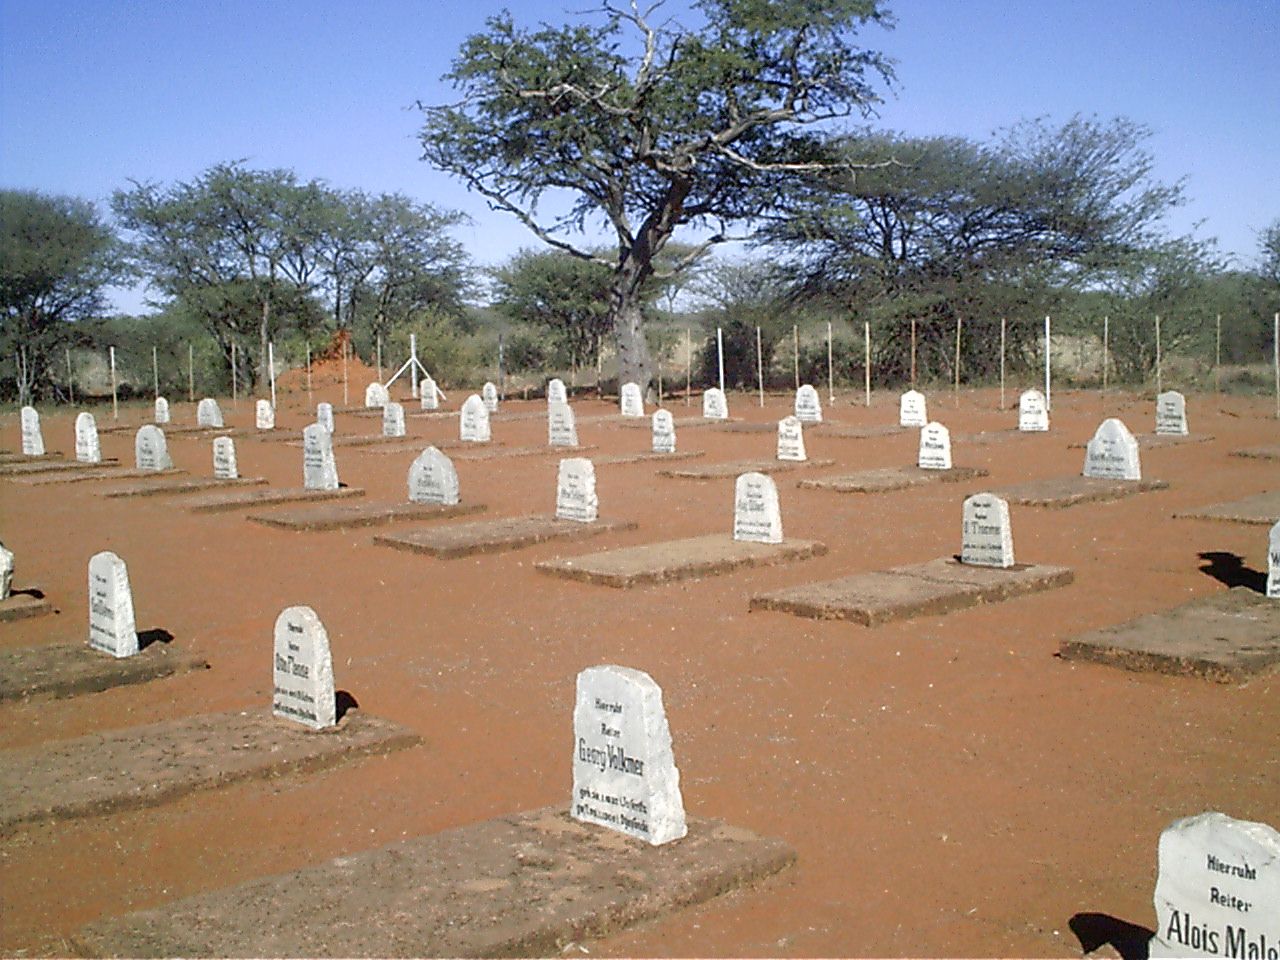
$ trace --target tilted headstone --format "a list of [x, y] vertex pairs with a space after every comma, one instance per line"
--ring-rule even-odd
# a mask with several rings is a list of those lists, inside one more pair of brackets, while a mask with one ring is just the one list
[[231, 437], [224, 436], [215, 438], [212, 445], [213, 465], [213, 474], [215, 479], [222, 480], [233, 480], [239, 477], [234, 443]]
[[386, 388], [379, 381], [374, 381], [366, 387], [364, 404], [366, 408], [379, 408], [384, 407], [389, 400], [389, 394]]
[[340, 486], [333, 450], [332, 433], [321, 424], [315, 423], [305, 426], [303, 433], [303, 466], [304, 488], [314, 490], [337, 490]]
[[961, 560], [963, 564], [1008, 568], [1015, 564], [1008, 503], [1003, 499], [990, 493], [978, 493], [967, 498], [963, 504], [962, 539]]
[[89, 615], [89, 646], [119, 658], [131, 656], [140, 652], [132, 597], [126, 565], [122, 559], [109, 550], [93, 555], [88, 564]]
[[75, 448], [77, 461], [87, 463], [101, 463], [102, 459], [99, 436], [95, 417], [87, 411], [82, 411], [77, 416], [75, 423]]
[[0, 543], [0, 600], [8, 599], [11, 594], [15, 562], [15, 555]]
[[1149, 958], [1218, 957], [1263, 960], [1280, 959], [1280, 832], [1267, 824], [1235, 819], [1218, 812], [1207, 812], [1175, 821], [1163, 831], [1159, 839], [1155, 893], [1156, 929], [1148, 944]]
[[703, 418], [723, 420], [728, 418], [728, 412], [727, 399], [723, 391], [715, 386], [704, 391], [703, 398]]
[[275, 716], [295, 721], [316, 730], [326, 729], [336, 724], [336, 695], [331, 651], [326, 631], [314, 610], [307, 606], [293, 606], [281, 612], [274, 626], [273, 712]]
[[644, 417], [643, 397], [639, 385], [633, 382], [623, 383], [620, 390], [620, 408], [622, 417]]
[[499, 402], [499, 396], [497, 388], [495, 384], [487, 381], [482, 385], [481, 398], [487, 410], [492, 414], [498, 412]]
[[794, 412], [796, 418], [805, 423], [820, 423], [823, 419], [821, 403], [818, 393], [812, 385], [804, 384], [799, 387], [796, 392]]
[[579, 443], [576, 428], [576, 418], [572, 409], [568, 403], [561, 402], [548, 405], [548, 442], [550, 446], [569, 447], [577, 447]]
[[560, 378], [552, 378], [548, 383], [546, 393], [547, 402], [549, 406], [558, 403], [568, 403], [566, 386]]
[[1024, 432], [1041, 432], [1049, 430], [1049, 417], [1045, 397], [1039, 390], [1031, 389], [1021, 393], [1019, 400], [1019, 413], [1018, 430]]
[[647, 673], [629, 668], [609, 665], [585, 668], [577, 677], [574, 717], [574, 752], [571, 814], [577, 820], [603, 826], [657, 845], [680, 839], [687, 833], [683, 802], [660, 688]]
[[921, 431], [917, 466], [922, 469], [943, 470], [952, 470], [951, 442], [948, 428], [937, 422], [928, 423]]
[[1269, 598], [1280, 599], [1280, 521], [1271, 527], [1268, 544], [1268, 573], [1266, 594]]
[[439, 393], [437, 384], [432, 378], [428, 377], [420, 382], [419, 390], [420, 392], [420, 409], [423, 411], [433, 411], [439, 409]]
[[796, 417], [790, 416], [784, 418], [778, 422], [776, 456], [778, 460], [789, 461], [806, 461], [807, 457], [803, 435], [803, 427], [801, 421]]
[[173, 468], [173, 464], [167, 449], [167, 442], [163, 431], [155, 424], [146, 424], [139, 428], [135, 437], [135, 465], [138, 470], [153, 471], [165, 471]]
[[27, 456], [45, 456], [45, 449], [38, 412], [32, 406], [23, 406], [20, 413], [22, 453]]
[[410, 502], [430, 504], [455, 505], [460, 502], [459, 483], [456, 470], [450, 458], [433, 446], [428, 446], [411, 464], [408, 474], [408, 498]]
[[1186, 415], [1186, 401], [1184, 395], [1177, 391], [1168, 391], [1158, 395], [1156, 401], [1156, 418], [1155, 433], [1159, 435], [1188, 435], [1188, 430]]
[[255, 425], [257, 430], [273, 430], [275, 427], [275, 411], [270, 402], [265, 399], [257, 399], [255, 406]]
[[332, 404], [327, 402], [322, 402], [317, 405], [316, 416], [316, 422], [322, 425], [332, 434], [335, 430], [334, 421], [334, 414]]
[[169, 404], [166, 398], [162, 397], [157, 397], [154, 406], [154, 414], [153, 419], [156, 424], [164, 424], [170, 422], [170, 413]]
[[472, 394], [463, 403], [460, 415], [460, 437], [461, 441], [484, 443], [490, 442], [491, 437], [489, 412], [480, 396]]
[[1083, 476], [1108, 479], [1141, 480], [1141, 475], [1138, 443], [1123, 422], [1115, 418], [1109, 418], [1101, 424], [1087, 445]]
[[224, 428], [224, 423], [222, 413], [216, 400], [212, 398], [205, 398], [198, 402], [197, 411], [197, 425], [202, 427], [217, 428]]
[[393, 438], [406, 436], [405, 414], [403, 405], [397, 402], [389, 401], [383, 408], [382, 432], [384, 437]]
[[667, 409], [660, 409], [653, 414], [652, 421], [652, 451], [656, 453], [676, 453], [676, 433], [672, 414]]
[[928, 424], [927, 407], [924, 395], [914, 390], [909, 390], [901, 395], [900, 400], [899, 425], [903, 427], [923, 427]]
[[560, 460], [557, 481], [556, 518], [581, 522], [595, 522], [598, 518], [598, 500], [593, 462], [586, 458], [568, 458]]
[[772, 478], [765, 474], [754, 472], [739, 475], [735, 484], [735, 494], [733, 540], [769, 543], [782, 543], [783, 535], [777, 488]]

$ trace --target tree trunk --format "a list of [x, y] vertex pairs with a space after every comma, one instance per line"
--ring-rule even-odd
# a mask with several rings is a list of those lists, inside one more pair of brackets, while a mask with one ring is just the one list
[[645, 396], [651, 393], [652, 363], [643, 328], [643, 304], [639, 291], [640, 287], [639, 272], [632, 259], [623, 263], [615, 278], [613, 293], [613, 322], [618, 351], [619, 379], [619, 391], [623, 383], [636, 382]]

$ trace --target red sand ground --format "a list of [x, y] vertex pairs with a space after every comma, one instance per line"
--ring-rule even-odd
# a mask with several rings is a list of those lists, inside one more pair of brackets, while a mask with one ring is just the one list
[[[128, 562], [140, 628], [164, 627], [214, 669], [81, 698], [0, 706], [0, 747], [17, 747], [204, 712], [268, 704], [272, 622], [285, 605], [313, 605], [330, 633], [338, 682], [367, 710], [419, 731], [425, 746], [314, 776], [244, 784], [147, 810], [23, 829], [0, 846], [0, 954], [65, 953], [65, 937], [86, 922], [446, 828], [569, 800], [573, 678], [585, 666], [613, 662], [647, 670], [663, 688], [688, 810], [789, 840], [800, 853], [797, 867], [763, 886], [566, 953], [608, 955], [1079, 955], [1068, 920], [1086, 911], [1151, 925], [1157, 836], [1173, 819], [1211, 809], [1280, 826], [1280, 673], [1235, 686], [1065, 662], [1054, 656], [1061, 638], [1227, 589], [1201, 571], [1200, 551], [1228, 551], [1265, 570], [1265, 527], [1170, 518], [1175, 510], [1275, 489], [1277, 464], [1227, 457], [1228, 450], [1280, 439], [1268, 399], [1191, 396], [1190, 428], [1215, 440], [1143, 453], [1143, 474], [1170, 480], [1171, 490], [1062, 511], [1012, 508], [1018, 558], [1075, 567], [1073, 586], [1006, 603], [874, 629], [747, 610], [751, 592], [939, 557], [959, 550], [961, 483], [866, 497], [795, 488], [793, 475], [779, 476], [786, 534], [826, 541], [831, 553], [817, 560], [623, 592], [548, 578], [532, 568], [542, 558], [730, 529], [733, 481], [656, 480], [654, 463], [599, 469], [601, 516], [637, 521], [636, 531], [446, 562], [372, 546], [373, 531], [289, 533], [249, 523], [239, 514], [189, 515], [174, 498], [100, 499], [94, 483], [31, 487], [0, 480], [0, 537], [19, 557], [15, 587], [40, 586], [62, 614], [0, 627], [2, 649], [84, 636], [88, 556], [111, 548]], [[1121, 415], [1136, 433], [1153, 429], [1151, 398], [1055, 392], [1052, 433], [955, 450], [956, 464], [988, 467], [988, 488], [1080, 471], [1084, 441], [1104, 416]], [[491, 517], [552, 510], [556, 457], [457, 463], [464, 499], [489, 504]], [[914, 462], [916, 434], [873, 439], [806, 438], [810, 456], [837, 459], [833, 472]], [[377, 498], [403, 500], [411, 450], [393, 456], [338, 448], [340, 477]], [[929, 410], [955, 434], [1017, 425], [992, 391], [932, 394]], [[289, 486], [302, 481], [299, 449], [238, 439], [240, 471]], [[773, 435], [681, 430], [680, 449], [706, 449], [708, 461], [772, 454]], [[826, 410], [830, 419], [867, 426], [896, 420], [896, 396], [877, 394], [869, 410], [852, 394]], [[583, 423], [579, 437], [605, 454], [647, 448], [648, 433]], [[733, 415], [771, 421], [789, 412], [790, 397], [730, 396]], [[212, 470], [209, 440], [171, 438], [176, 465], [203, 476]], [[279, 427], [299, 430], [313, 409], [298, 379], [280, 395]], [[493, 423], [494, 439], [512, 445], [545, 444], [543, 419]], [[44, 412], [48, 448], [72, 452], [73, 412]], [[410, 420], [410, 434], [425, 441], [456, 436], [457, 420]], [[229, 426], [253, 426], [253, 403], [222, 401]], [[104, 454], [132, 460], [132, 433], [103, 435]], [[341, 380], [315, 378], [316, 397], [342, 404]], [[0, 447], [18, 448], [17, 415], [0, 417]], [[340, 433], [375, 433], [379, 421], [339, 416]], [[616, 411], [612, 403], [577, 401], [578, 418]], [[121, 423], [149, 420], [149, 405], [121, 409]], [[174, 422], [194, 423], [194, 405], [174, 403]], [[503, 407], [542, 411], [542, 400]]]

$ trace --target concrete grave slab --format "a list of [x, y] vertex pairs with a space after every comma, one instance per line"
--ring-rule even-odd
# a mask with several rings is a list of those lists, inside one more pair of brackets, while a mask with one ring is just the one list
[[1131, 670], [1193, 676], [1230, 684], [1273, 669], [1280, 663], [1280, 604], [1245, 587], [1235, 588], [1164, 611], [1142, 616], [1123, 624], [1093, 631], [1061, 642], [1059, 652], [1064, 659], [1098, 662]]
[[861, 427], [850, 425], [845, 425], [824, 421], [822, 428], [824, 436], [845, 439], [859, 439], [876, 438], [904, 434], [908, 432], [908, 428], [893, 424]]
[[[474, 444], [470, 444], [468, 449], [460, 450], [451, 457], [455, 460], [474, 461], [484, 461], [498, 459], [539, 456], [562, 455], [564, 448], [542, 447], [495, 447], [485, 446], [477, 449]], [[574, 448], [576, 452], [595, 450], [595, 445], [585, 445]]]
[[1237, 457], [1253, 459], [1280, 460], [1280, 445], [1262, 446], [1248, 448], [1232, 451], [1230, 455]]
[[874, 493], [898, 490], [934, 482], [951, 483], [976, 479], [987, 476], [987, 470], [980, 468], [954, 467], [949, 470], [924, 469], [917, 466], [904, 466], [867, 469], [850, 474], [800, 480], [797, 485], [802, 488], [831, 490], [843, 493]]
[[61, 471], [51, 474], [42, 474], [26, 477], [14, 478], [14, 482], [26, 485], [43, 485], [88, 482], [103, 480], [148, 479], [172, 478], [185, 474], [186, 470], [172, 469], [160, 471], [144, 469], [124, 469], [118, 466], [85, 464], [81, 466], [94, 468], [75, 471]]
[[[1149, 450], [1203, 443], [1215, 440], [1213, 436], [1203, 434], [1185, 435], [1144, 433], [1133, 435], [1140, 450]], [[1087, 443], [1075, 442], [1069, 444], [1069, 449], [1087, 449]]]
[[1220, 503], [1178, 512], [1173, 515], [1179, 518], [1208, 519], [1252, 524], [1271, 525], [1280, 519], [1280, 491], [1272, 491], [1259, 494], [1236, 501]]
[[75, 461], [64, 460], [46, 456], [39, 458], [23, 457], [19, 460], [0, 463], [0, 476], [15, 477], [50, 473], [73, 472], [81, 472], [106, 469], [111, 467], [111, 463]]
[[[364, 447], [398, 447], [403, 448], [423, 441], [403, 436], [386, 436], [380, 435], [336, 435], [332, 437], [332, 446], [353, 448]], [[300, 439], [294, 438], [287, 441], [288, 446], [301, 447], [304, 442]]]
[[245, 508], [303, 501], [322, 501], [365, 496], [362, 488], [341, 487], [334, 490], [319, 490], [303, 488], [274, 488], [231, 491], [203, 495], [187, 500], [184, 504], [189, 511], [199, 513], [225, 512]]
[[356, 502], [323, 504], [318, 506], [276, 511], [268, 514], [250, 514], [247, 519], [268, 526], [289, 530], [318, 531], [376, 526], [412, 520], [431, 520], [462, 516], [484, 511], [487, 506], [476, 504], [460, 504]]
[[650, 462], [661, 462], [680, 461], [705, 457], [705, 451], [681, 451], [670, 453], [650, 452], [610, 455], [593, 457], [593, 462], [596, 466]]
[[990, 492], [1013, 504], [1054, 508], [1065, 508], [1088, 502], [1099, 502], [1115, 500], [1142, 493], [1169, 488], [1166, 481], [1147, 479], [1133, 481], [1077, 476], [1040, 479]]
[[63, 457], [62, 451], [48, 451], [40, 455], [29, 455], [13, 451], [0, 451], [0, 465], [4, 465], [16, 463], [24, 463], [43, 460], [54, 460], [61, 461]]
[[208, 668], [207, 661], [174, 648], [174, 644], [155, 641], [148, 644], [132, 657], [120, 658], [92, 649], [84, 642], [51, 644], [0, 651], [0, 701], [22, 699], [35, 696], [68, 697], [162, 678], [190, 670]]
[[97, 491], [103, 496], [109, 498], [132, 498], [136, 497], [174, 495], [217, 489], [231, 489], [266, 485], [267, 479], [260, 477], [223, 480], [205, 477], [201, 478], [188, 478], [176, 477], [158, 482], [141, 482]]
[[[677, 429], [704, 427], [715, 427], [719, 429], [728, 429], [732, 426], [739, 425], [737, 420], [732, 418], [726, 419], [708, 419], [700, 416], [672, 417], [673, 426]], [[623, 429], [633, 429], [638, 430], [651, 428], [651, 418], [628, 417], [623, 419], [614, 416], [603, 418], [579, 418], [578, 423], [599, 422], [603, 420]], [[774, 429], [771, 424], [770, 430]]]
[[0, 622], [7, 622], [45, 615], [52, 613], [54, 609], [47, 599], [30, 592], [19, 591], [11, 593], [0, 602]]
[[375, 536], [374, 543], [408, 551], [427, 554], [442, 559], [450, 559], [477, 554], [511, 550], [551, 540], [582, 539], [610, 532], [635, 529], [637, 524], [630, 521], [613, 521], [599, 520], [589, 523], [558, 519], [552, 516], [525, 516], [504, 518], [438, 527], [431, 529]]
[[[832, 460], [783, 461], [760, 459], [723, 462], [680, 468], [666, 469], [657, 471], [659, 476], [681, 479], [713, 479], [738, 476], [750, 472], [770, 474], [802, 469], [829, 467], [835, 464]], [[772, 429], [776, 430], [776, 423]]]

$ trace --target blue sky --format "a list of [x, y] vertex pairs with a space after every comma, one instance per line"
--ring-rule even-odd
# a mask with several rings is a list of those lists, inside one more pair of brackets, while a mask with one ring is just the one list
[[[478, 263], [497, 263], [536, 240], [509, 217], [489, 212], [481, 200], [418, 160], [416, 100], [445, 102], [451, 93], [440, 81], [464, 37], [483, 28], [485, 18], [507, 6], [519, 22], [562, 22], [591, 3], [569, 0], [438, 2], [399, 0], [0, 0], [0, 185], [76, 195], [102, 202], [131, 179], [167, 183], [190, 178], [218, 161], [245, 158], [254, 167], [287, 167], [342, 187], [398, 192], [470, 214], [475, 221], [457, 233]], [[1045, 116], [1060, 123], [1076, 113], [1129, 117], [1149, 126], [1160, 179], [1185, 179], [1191, 202], [1171, 219], [1170, 231], [1218, 238], [1222, 250], [1247, 265], [1257, 257], [1257, 233], [1280, 213], [1280, 0], [899, 0], [895, 30], [867, 29], [862, 42], [897, 59], [898, 84], [883, 103], [877, 125], [916, 134], [951, 134], [982, 138], [1025, 117]], [[117, 303], [130, 310], [140, 298], [122, 294]]]

